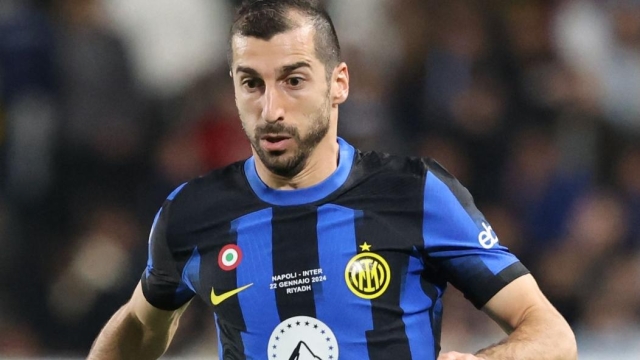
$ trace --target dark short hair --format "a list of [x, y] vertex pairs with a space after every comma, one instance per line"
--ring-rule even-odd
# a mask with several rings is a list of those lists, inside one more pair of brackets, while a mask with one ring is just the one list
[[289, 15], [289, 11], [297, 11], [311, 21], [315, 29], [315, 48], [316, 56], [325, 66], [328, 75], [332, 73], [333, 69], [341, 61], [340, 46], [334, 26], [330, 17], [318, 0], [249, 0], [242, 3], [238, 10], [232, 26], [229, 41], [228, 61], [230, 67], [233, 60], [231, 45], [233, 37], [237, 35], [256, 38], [268, 41], [274, 36], [296, 28], [301, 25], [293, 21]]

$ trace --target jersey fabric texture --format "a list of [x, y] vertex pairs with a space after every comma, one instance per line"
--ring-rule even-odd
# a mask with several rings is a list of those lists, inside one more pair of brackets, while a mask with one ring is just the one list
[[375, 152], [360, 152], [339, 138], [339, 166], [329, 178], [310, 188], [283, 191], [269, 188], [258, 177], [253, 158], [236, 163], [184, 184], [170, 194], [155, 218], [149, 241], [149, 261], [141, 280], [144, 295], [151, 304], [160, 309], [175, 310], [197, 295], [212, 307], [218, 332], [219, 358], [224, 359], [360, 359], [383, 360], [436, 359], [439, 352], [442, 297], [448, 282], [460, 290], [479, 309], [503, 287], [529, 271], [498, 240], [490, 225], [476, 207], [469, 192], [434, 160], [421, 158], [397, 157]]

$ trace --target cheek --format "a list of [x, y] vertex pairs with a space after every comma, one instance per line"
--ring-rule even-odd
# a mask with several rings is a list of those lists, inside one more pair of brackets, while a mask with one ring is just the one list
[[239, 116], [242, 122], [244, 127], [251, 127], [251, 125], [256, 123], [257, 119], [260, 115], [260, 110], [255, 107], [252, 102], [245, 99], [240, 99], [236, 98], [236, 105]]
[[294, 104], [290, 110], [293, 110], [299, 114], [308, 117], [313, 115], [317, 113], [322, 107], [326, 102], [326, 98], [325, 93], [314, 89], [314, 92], [309, 92], [305, 94], [301, 94], [298, 98], [293, 98]]
[[239, 115], [242, 127], [244, 130], [247, 136], [252, 137], [255, 131], [255, 121], [252, 121], [250, 116], [246, 116], [248, 115], [241, 113], [243, 112], [239, 112]]

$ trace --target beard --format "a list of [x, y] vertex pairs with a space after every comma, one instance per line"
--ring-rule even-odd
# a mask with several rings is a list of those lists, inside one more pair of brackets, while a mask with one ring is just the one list
[[[297, 127], [287, 126], [279, 122], [273, 123], [269, 123], [261, 127], [256, 128], [254, 136], [249, 138], [253, 147], [261, 161], [270, 172], [283, 177], [291, 178], [298, 174], [305, 166], [311, 154], [320, 142], [328, 133], [330, 124], [329, 117], [329, 97], [327, 96], [326, 100], [318, 109], [308, 116], [311, 121], [311, 127], [307, 135], [302, 137]], [[285, 151], [268, 151], [260, 147], [260, 140], [263, 135], [276, 133], [289, 135], [296, 145], [293, 149], [289, 149]]]

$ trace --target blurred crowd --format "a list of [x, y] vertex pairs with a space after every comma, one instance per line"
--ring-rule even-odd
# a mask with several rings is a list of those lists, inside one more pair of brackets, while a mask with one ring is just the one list
[[[533, 273], [545, 293], [577, 332], [582, 350], [593, 344], [613, 344], [640, 333], [640, 0], [327, 0], [351, 75], [351, 97], [340, 109], [339, 135], [362, 149], [434, 157], [467, 187], [501, 239]], [[103, 324], [130, 295], [145, 266], [147, 238], [153, 217], [165, 198], [180, 183], [251, 154], [235, 110], [233, 90], [226, 61], [228, 32], [235, 0], [0, 0], [0, 356], [84, 356]], [[452, 288], [446, 296], [442, 347], [463, 350], [488, 339], [500, 339], [500, 330]], [[211, 354], [216, 347], [214, 321], [206, 305], [195, 302], [185, 315], [170, 354]]]

